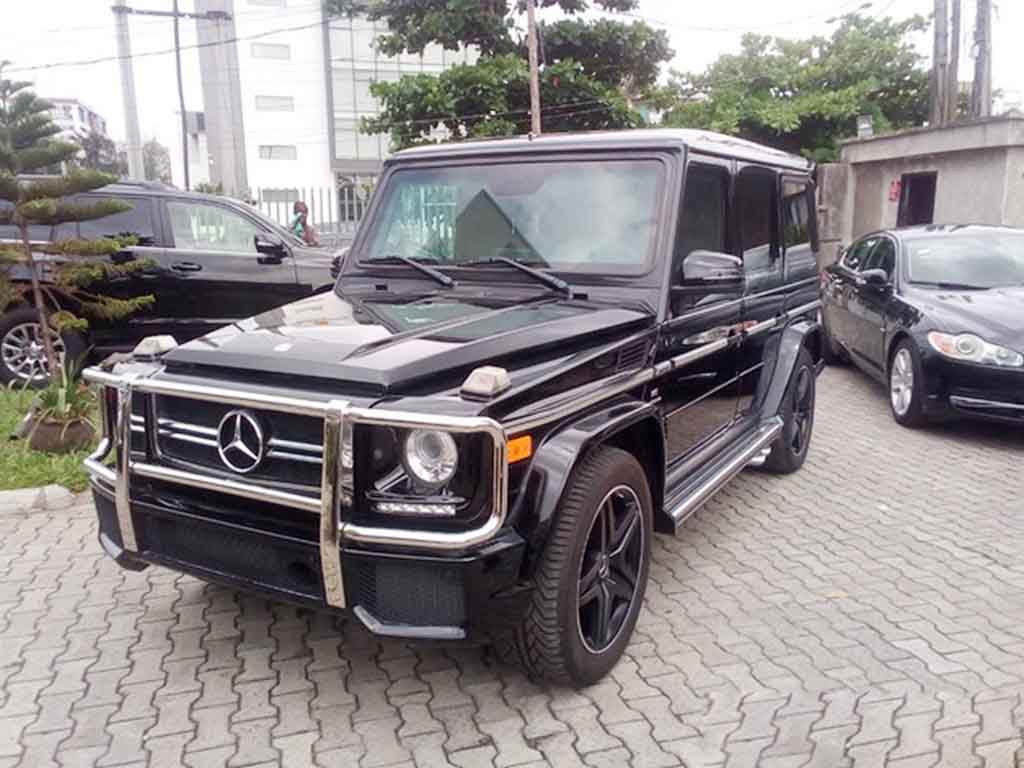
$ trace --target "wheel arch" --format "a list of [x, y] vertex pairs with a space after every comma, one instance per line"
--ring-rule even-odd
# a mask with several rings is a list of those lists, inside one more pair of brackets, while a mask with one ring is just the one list
[[588, 452], [601, 445], [618, 448], [634, 456], [646, 473], [651, 493], [656, 524], [661, 514], [664, 489], [665, 443], [659, 412], [654, 404], [633, 398], [622, 398], [561, 427], [545, 437], [536, 451], [512, 514], [513, 523], [528, 542], [525, 570], [527, 574], [532, 572], [545, 545], [576, 468]]
[[770, 415], [778, 413], [791, 377], [799, 359], [800, 352], [805, 349], [810, 353], [818, 370], [823, 362], [823, 348], [824, 338], [821, 326], [816, 320], [806, 319], [799, 319], [787, 325], [781, 333], [776, 351], [776, 360], [771, 378], [763, 399], [762, 413]]
[[887, 378], [890, 374], [893, 358], [898, 345], [905, 339], [913, 340], [912, 334], [905, 329], [898, 329], [887, 342], [886, 355], [885, 359], [886, 363], [885, 372]]

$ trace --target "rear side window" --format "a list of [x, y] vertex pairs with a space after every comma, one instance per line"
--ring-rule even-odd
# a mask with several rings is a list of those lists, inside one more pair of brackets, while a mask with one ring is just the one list
[[811, 226], [814, 205], [813, 192], [810, 182], [806, 180], [786, 179], [782, 182], [783, 242], [787, 252], [794, 247], [809, 245], [812, 239]]
[[734, 209], [738, 218], [744, 266], [747, 273], [771, 270], [779, 255], [779, 243], [776, 177], [774, 173], [756, 169], [746, 169], [737, 176]]
[[[64, 223], [56, 227], [55, 239], [66, 239], [76, 237], [84, 239], [93, 239], [102, 237], [133, 236], [137, 238], [139, 245], [156, 245], [156, 235], [154, 226], [153, 205], [151, 199], [138, 197], [118, 198], [132, 206], [131, 210], [88, 221]], [[80, 197], [71, 198], [76, 202], [86, 203], [111, 198], [98, 196]]]

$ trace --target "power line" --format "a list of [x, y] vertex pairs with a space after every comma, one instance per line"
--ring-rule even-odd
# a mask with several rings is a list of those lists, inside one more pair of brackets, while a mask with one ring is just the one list
[[[323, 22], [319, 20], [315, 22], [270, 30], [243, 36], [237, 36], [220, 40], [183, 46], [180, 50], [192, 50], [231, 44], [244, 41], [265, 38], [273, 35], [303, 30], [321, 26]], [[30, 72], [82, 66], [88, 66], [122, 60], [123, 56], [107, 56], [90, 59], [67, 61], [33, 66], [5, 68], [7, 72]], [[172, 47], [163, 49], [132, 54], [126, 58], [134, 59], [145, 58], [174, 53], [175, 49]]]

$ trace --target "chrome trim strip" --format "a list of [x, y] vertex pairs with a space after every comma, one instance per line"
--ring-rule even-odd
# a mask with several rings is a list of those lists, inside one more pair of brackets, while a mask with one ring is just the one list
[[324, 457], [320, 498], [318, 502], [318, 511], [320, 515], [320, 555], [326, 603], [342, 609], [346, 605], [343, 574], [340, 559], [340, 524], [339, 472], [342, 435], [348, 402], [337, 400], [329, 403], [324, 422]]
[[285, 450], [302, 451], [319, 456], [323, 454], [323, 446], [320, 444], [315, 444], [288, 440], [271, 437], [268, 441], [268, 446], [272, 448], [280, 448]]
[[132, 464], [131, 470], [134, 474], [157, 480], [184, 485], [204, 490], [219, 492], [259, 501], [267, 501], [317, 514], [321, 507], [320, 500], [314, 497], [296, 494], [224, 478], [202, 475], [153, 464], [138, 462]]
[[184, 432], [203, 436], [216, 437], [218, 433], [217, 428], [169, 419], [163, 418], [157, 420], [158, 427], [170, 433], [177, 432]]
[[285, 451], [269, 450], [266, 454], [266, 458], [270, 458], [312, 464], [321, 465], [323, 462], [320, 456], [313, 456], [302, 454], [298, 454]]
[[[295, 414], [323, 417], [326, 412], [328, 402], [252, 392], [240, 389], [230, 389], [221, 387], [155, 379], [147, 379], [136, 384], [136, 390], [161, 395], [177, 396], [184, 398], [216, 402], [243, 407], [262, 409]], [[101, 376], [89, 379], [106, 384], [111, 379], [117, 381], [118, 377], [102, 373]]]
[[971, 410], [988, 409], [1014, 411], [1024, 412], [1024, 405], [1000, 401], [987, 400], [987, 399], [956, 395], [950, 395], [949, 400], [953, 406]]
[[200, 436], [177, 432], [166, 429], [158, 429], [158, 436], [179, 441], [200, 445], [205, 447], [218, 448], [218, 440]]
[[114, 444], [116, 461], [115, 494], [115, 505], [123, 548], [128, 551], [137, 552], [138, 548], [130, 506], [130, 475], [132, 467], [131, 456], [131, 427], [132, 387], [139, 374], [128, 374], [119, 381], [117, 389], [116, 434]]
[[782, 430], [783, 423], [780, 417], [776, 416], [762, 425], [754, 439], [744, 450], [716, 472], [693, 493], [689, 495], [667, 513], [678, 526], [695, 512], [721, 488], [745, 467], [766, 447], [778, 437]]

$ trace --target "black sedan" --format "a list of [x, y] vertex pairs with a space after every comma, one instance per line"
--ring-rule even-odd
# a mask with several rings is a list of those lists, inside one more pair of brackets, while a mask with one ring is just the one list
[[1024, 230], [1005, 227], [973, 225], [926, 226], [876, 232], [865, 236], [843, 251], [839, 261], [822, 272], [823, 318], [826, 331], [826, 361], [849, 361], [889, 387], [891, 410], [896, 421], [905, 426], [918, 426], [935, 417], [959, 414], [1024, 425]]

